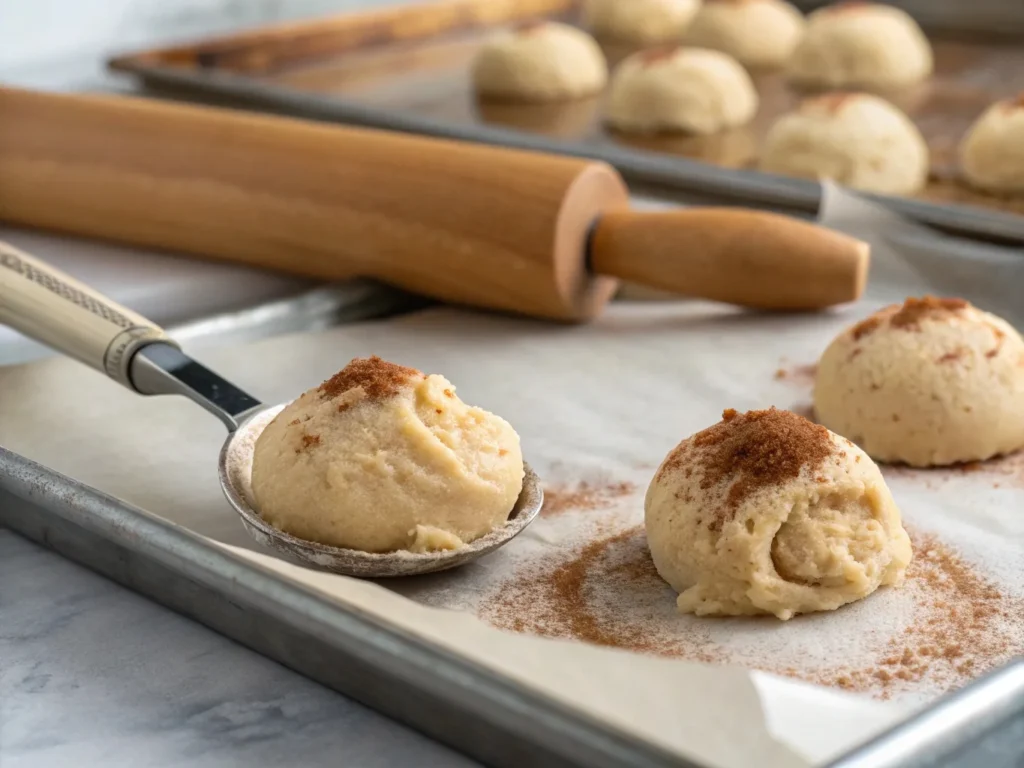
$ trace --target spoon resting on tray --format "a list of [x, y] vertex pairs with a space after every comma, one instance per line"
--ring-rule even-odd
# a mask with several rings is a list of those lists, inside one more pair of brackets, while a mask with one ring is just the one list
[[0, 322], [92, 367], [135, 392], [146, 395], [178, 394], [186, 397], [222, 420], [229, 432], [220, 452], [218, 472], [223, 492], [250, 535], [260, 543], [310, 565], [346, 575], [369, 578], [404, 576], [444, 570], [461, 565], [505, 545], [535, 519], [544, 501], [540, 481], [524, 461], [523, 486], [505, 524], [455, 549], [424, 552], [401, 551], [377, 553], [331, 546], [293, 536], [271, 525], [257, 512], [250, 483], [256, 439], [285, 405], [267, 406], [184, 354], [163, 330], [145, 318], [113, 302], [87, 286], [23, 252], [0, 241]]

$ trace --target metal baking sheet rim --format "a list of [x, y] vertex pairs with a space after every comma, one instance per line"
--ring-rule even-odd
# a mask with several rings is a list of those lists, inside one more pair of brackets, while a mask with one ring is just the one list
[[[109, 68], [139, 77], [144, 84], [173, 88], [227, 99], [226, 105], [246, 106], [284, 115], [345, 124], [604, 161], [617, 169], [629, 180], [693, 195], [704, 202], [715, 201], [749, 205], [812, 216], [817, 214], [821, 199], [821, 186], [816, 182], [767, 174], [757, 171], [720, 168], [685, 158], [632, 148], [586, 145], [497, 127], [465, 126], [396, 111], [377, 109], [341, 99], [331, 99], [299, 92], [223, 72], [200, 72], [175, 67], [144, 64], [128, 56], [110, 60]], [[900, 197], [870, 194], [864, 195], [903, 216], [954, 234], [1003, 243], [1024, 244], [1024, 216], [963, 205], [947, 205]]]
[[[0, 523], [5, 526], [183, 614], [299, 672], [427, 733], [492, 766], [535, 766], [668, 766], [696, 768], [700, 766], [597, 722], [485, 668], [277, 576], [274, 572], [219, 548], [191, 532], [0, 447]], [[1024, 658], [1010, 664], [942, 699], [878, 738], [832, 763], [833, 768], [936, 766], [938, 761], [971, 746], [1024, 714]], [[156, 568], [159, 577], [145, 577]]]

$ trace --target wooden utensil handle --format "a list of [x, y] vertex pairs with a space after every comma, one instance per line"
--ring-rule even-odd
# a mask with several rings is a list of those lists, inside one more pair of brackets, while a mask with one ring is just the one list
[[591, 244], [591, 266], [600, 273], [683, 294], [757, 308], [781, 310], [810, 310], [856, 300], [864, 291], [869, 259], [868, 244], [834, 231], [785, 216], [742, 209], [695, 208], [668, 212], [608, 212], [598, 223]]
[[0, 241], [0, 323], [5, 324], [96, 369], [132, 389], [127, 368], [135, 352], [144, 345], [156, 341], [173, 344], [159, 327], [141, 316], [113, 302], [94, 290], [56, 269]]
[[595, 315], [616, 289], [615, 280], [589, 275], [585, 263], [585, 244], [591, 225], [605, 211], [628, 206], [628, 193], [619, 176], [607, 165], [574, 159], [323, 124], [253, 113], [124, 97], [36, 93], [0, 87], [0, 220], [249, 264], [327, 279], [369, 276], [442, 300], [575, 321]]

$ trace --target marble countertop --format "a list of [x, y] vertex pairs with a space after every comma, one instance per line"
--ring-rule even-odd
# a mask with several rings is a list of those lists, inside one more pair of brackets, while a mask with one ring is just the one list
[[[417, 733], [9, 532], [0, 528], [0, 765], [4, 768], [120, 768], [329, 766], [454, 768], [476, 764]], [[58, 90], [130, 90], [130, 84], [103, 73], [102, 58], [117, 50], [207, 34], [265, 21], [384, 4], [393, 0], [203, 0], [0, 0], [0, 83]], [[188, 265], [152, 260], [124, 280], [112, 278], [119, 257], [107, 250], [91, 264], [96, 245], [21, 233], [20, 244], [51, 260], [58, 249], [71, 270], [132, 305], [180, 321], [183, 309], [167, 291], [151, 291], [153, 280], [165, 287], [172, 272], [176, 283], [192, 274]], [[0, 362], [37, 356], [40, 351], [9, 334], [0, 334]], [[292, 289], [255, 275], [246, 278], [260, 298]], [[195, 273], [237, 284], [229, 272], [211, 265], [196, 265]], [[139, 263], [125, 254], [125, 266]]]
[[445, 747], [133, 593], [10, 532], [0, 529], [0, 764], [5, 768], [88, 768], [92, 766], [145, 768], [328, 766], [453, 768], [476, 765]]

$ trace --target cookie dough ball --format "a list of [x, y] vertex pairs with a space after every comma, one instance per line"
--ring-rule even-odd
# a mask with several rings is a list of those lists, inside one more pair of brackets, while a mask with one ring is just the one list
[[876, 460], [922, 467], [980, 460], [1024, 448], [1024, 343], [1018, 333], [1002, 319], [976, 309], [962, 299], [909, 298], [902, 306], [889, 306], [841, 333], [824, 352], [818, 368], [814, 394], [816, 416], [823, 425], [855, 441]]
[[455, 388], [443, 376], [425, 374], [374, 357], [354, 360], [342, 371], [288, 405], [264, 430], [256, 442], [252, 470], [252, 489], [259, 515], [275, 527], [300, 538], [333, 546], [372, 552], [404, 550], [423, 551], [457, 548], [484, 535], [505, 522], [521, 491], [525, 471], [517, 434], [506, 421], [484, 410], [466, 405], [455, 395]]
[[672, 48], [637, 53], [624, 60], [613, 73], [606, 110], [606, 121], [616, 129], [633, 133], [682, 132], [704, 135], [711, 134], [749, 122], [757, 110], [758, 98], [750, 77], [736, 60], [721, 52], [695, 48]]
[[911, 543], [901, 524], [901, 515], [875, 463], [852, 443], [793, 413], [774, 409], [741, 413], [727, 409], [721, 422], [682, 441], [665, 459], [648, 489], [645, 504], [645, 522], [650, 549], [657, 571], [679, 594], [677, 604], [680, 611], [700, 615], [740, 615], [773, 614], [784, 621], [800, 613], [832, 610], [872, 594], [879, 586], [901, 584], [911, 556]]
[[973, 186], [988, 191], [1000, 193], [1024, 194], [1024, 92], [1016, 98], [999, 102], [987, 110], [973, 125], [963, 140], [960, 147], [961, 164], [964, 175]]
[[721, 51], [730, 55], [746, 66], [764, 68], [781, 66], [787, 61], [803, 35], [804, 25], [803, 15], [793, 6], [781, 0], [706, 0], [684, 37], [686, 44]]
[[512, 32], [497, 37], [484, 44], [477, 54], [472, 66], [472, 78], [476, 92], [482, 98], [537, 102], [568, 100], [594, 94], [602, 90], [607, 80], [607, 65], [599, 46], [587, 33], [564, 24], [553, 22], [539, 22], [523, 26]]
[[701, 6], [700, 0], [587, 0], [584, 7], [585, 24], [599, 37], [638, 44], [647, 44], [678, 40]]
[[918, 192], [927, 182], [930, 161], [928, 148], [920, 132], [905, 114], [884, 100], [868, 94], [846, 94], [836, 93], [805, 100], [797, 110], [779, 119], [770, 129], [763, 146], [759, 168], [766, 172], [815, 179], [827, 178], [852, 188], [875, 193], [903, 195]]
[[917, 23], [904, 11], [893, 6], [864, 2], [847, 2], [820, 9], [809, 15], [805, 35], [789, 61], [787, 72], [791, 80], [810, 86], [833, 88], [889, 88], [906, 86], [925, 80], [933, 70], [933, 56], [930, 44]]

